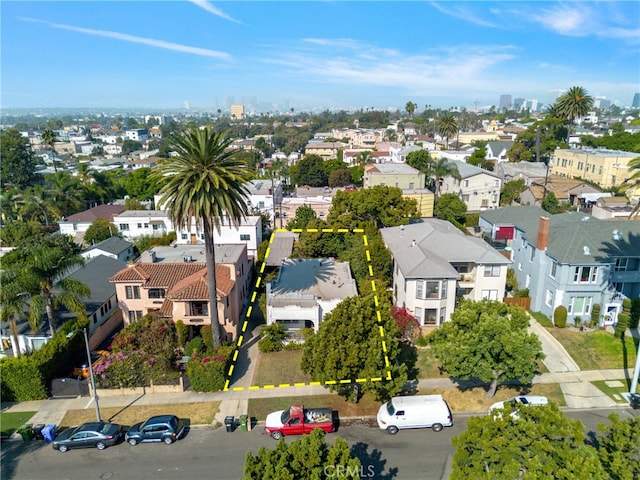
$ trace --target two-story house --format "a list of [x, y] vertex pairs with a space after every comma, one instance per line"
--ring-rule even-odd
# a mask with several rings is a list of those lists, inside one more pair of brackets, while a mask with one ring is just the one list
[[365, 166], [364, 175], [364, 187], [369, 188], [378, 185], [396, 187], [403, 189], [408, 189], [423, 188], [425, 184], [425, 174], [407, 164], [401, 163], [388, 163], [386, 164], [370, 164]]
[[81, 254], [85, 259], [90, 259], [102, 255], [125, 262], [132, 260], [137, 256], [135, 250], [134, 244], [124, 239], [117, 236], [112, 236], [82, 251]]
[[[142, 256], [140, 262], [130, 265], [111, 276], [110, 281], [115, 284], [119, 304], [126, 325], [152, 312], [174, 321], [181, 320], [192, 329], [192, 334], [196, 334], [200, 327], [211, 323], [211, 317], [209, 313], [209, 296], [203, 247], [190, 246], [156, 247]], [[246, 245], [216, 245], [216, 293], [219, 322], [223, 338], [231, 342], [237, 337], [241, 313], [250, 289], [251, 269], [252, 263], [247, 254]]]
[[272, 180], [258, 179], [250, 181], [245, 185], [249, 193], [247, 205], [251, 208], [257, 209], [262, 213], [269, 215], [272, 221], [272, 225], [278, 211], [282, 203], [283, 195], [282, 180]]
[[443, 322], [448, 321], [455, 307], [456, 296], [474, 300], [488, 299], [501, 301], [504, 296], [507, 268], [510, 263], [508, 259], [480, 239], [465, 235], [450, 223], [439, 219], [424, 219], [421, 223], [380, 229], [383, 239], [392, 256], [393, 262], [393, 290], [394, 304], [399, 307], [406, 307], [417, 319], [421, 326], [440, 326]]
[[507, 152], [510, 150], [514, 143], [513, 141], [490, 141], [487, 142], [485, 159], [492, 161], [496, 164], [508, 162]]
[[461, 161], [453, 160], [449, 162], [456, 165], [461, 178], [459, 180], [449, 176], [443, 178], [441, 189], [441, 194], [452, 193], [457, 194], [466, 205], [468, 212], [476, 212], [498, 208], [502, 181], [499, 176], [494, 173]]
[[[571, 212], [554, 215], [530, 215], [524, 210], [514, 210], [514, 228], [511, 246], [513, 264], [519, 288], [529, 290], [532, 310], [541, 312], [552, 319], [555, 308], [562, 305], [567, 308], [570, 324], [578, 318], [588, 321], [594, 304], [599, 304], [609, 323], [615, 323], [624, 297], [635, 298], [640, 297], [640, 222], [624, 220], [600, 220], [580, 212]], [[482, 221], [492, 225], [499, 221], [500, 211], [481, 213]], [[510, 207], [516, 209], [523, 207]]]
[[81, 243], [81, 238], [96, 219], [104, 219], [113, 222], [115, 216], [125, 211], [126, 207], [119, 205], [112, 205], [102, 204], [79, 213], [73, 214], [68, 217], [63, 217], [58, 223], [60, 234], [69, 235], [79, 240], [78, 243]]

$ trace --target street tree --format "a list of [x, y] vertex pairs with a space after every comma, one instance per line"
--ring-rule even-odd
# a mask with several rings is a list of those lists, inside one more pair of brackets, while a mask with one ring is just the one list
[[435, 200], [437, 201], [440, 196], [441, 187], [445, 177], [452, 177], [460, 181], [461, 177], [456, 164], [450, 161], [446, 157], [439, 158], [434, 164], [432, 172], [435, 182]]
[[342, 168], [334, 171], [330, 173], [328, 179], [328, 183], [329, 187], [342, 187], [348, 185], [352, 183], [352, 179], [351, 172], [348, 168]]
[[199, 225], [204, 235], [209, 303], [214, 348], [219, 348], [221, 341], [221, 335], [218, 316], [215, 269], [216, 262], [213, 242], [214, 230], [219, 232], [223, 222], [239, 225], [240, 221], [248, 215], [247, 199], [249, 192], [246, 184], [251, 178], [251, 173], [244, 162], [236, 158], [236, 150], [229, 149], [233, 140], [224, 133], [216, 132], [209, 127], [200, 130], [197, 126], [185, 131], [182, 135], [173, 137], [172, 150], [178, 154], [160, 162], [153, 171], [153, 178], [161, 184], [159, 203], [165, 206], [174, 225], [191, 225], [192, 219]]
[[466, 205], [456, 194], [448, 193], [441, 196], [436, 203], [434, 210], [434, 214], [437, 218], [449, 221], [450, 222], [457, 226], [462, 226], [465, 221], [465, 216], [467, 209]]
[[350, 480], [357, 480], [361, 478], [362, 468], [360, 460], [352, 453], [347, 442], [340, 437], [336, 437], [332, 446], [326, 442], [325, 433], [320, 429], [316, 429], [309, 434], [288, 443], [282, 437], [272, 450], [261, 446], [255, 457], [252, 452], [247, 452], [244, 468], [244, 480], [321, 480], [335, 478]]
[[114, 236], [118, 236], [118, 228], [106, 218], [97, 218], [88, 228], [84, 235], [83, 239], [84, 245], [92, 245], [100, 242]]
[[[580, 421], [567, 419], [555, 403], [543, 406], [527, 407], [506, 405], [504, 411], [494, 415], [473, 416], [467, 422], [467, 428], [465, 432], [451, 440], [456, 450], [453, 459], [452, 471], [450, 476], [452, 480], [472, 479], [479, 480], [501, 479], [572, 480], [578, 478], [605, 480], [609, 478], [602, 466], [595, 448], [585, 444], [584, 428]], [[514, 408], [518, 408], [517, 418], [510, 416]]]
[[609, 416], [610, 424], [600, 423], [597, 428], [605, 434], [598, 437], [598, 453], [601, 463], [612, 480], [632, 480], [640, 478], [640, 417], [629, 418], [624, 422], [615, 412]]
[[379, 228], [404, 225], [419, 217], [417, 210], [417, 202], [413, 199], [407, 199], [402, 196], [402, 192], [399, 188], [384, 186], [374, 186], [374, 187], [350, 192], [338, 191], [334, 197], [327, 221], [332, 227], [353, 228], [360, 226], [367, 222], [372, 222]]
[[47, 235], [21, 245], [3, 257], [3, 268], [14, 270], [22, 288], [30, 302], [29, 323], [34, 332], [39, 330], [43, 315], [47, 316], [51, 335], [55, 334], [57, 327], [56, 309], [63, 306], [80, 319], [86, 319], [86, 308], [82, 300], [90, 295], [89, 288], [83, 283], [67, 275], [84, 264], [84, 259], [79, 254], [79, 247], [72, 242], [69, 238], [59, 234]]
[[526, 311], [496, 301], [484, 300], [477, 302], [462, 299], [457, 308], [451, 315], [451, 321], [445, 323], [427, 337], [437, 358], [451, 377], [463, 379], [477, 378], [489, 384], [485, 395], [491, 399], [501, 383], [517, 380], [524, 384], [531, 381], [537, 370], [536, 361], [544, 357], [539, 339], [535, 335], [527, 333], [529, 321]]
[[296, 164], [295, 176], [292, 180], [297, 186], [307, 185], [315, 187], [324, 186], [328, 186], [328, 176], [324, 168], [324, 161], [322, 157], [318, 155], [307, 155]]
[[37, 180], [37, 176], [35, 172], [36, 161], [30, 147], [28, 139], [22, 136], [20, 132], [17, 128], [11, 128], [0, 133], [0, 170], [2, 173], [0, 176], [0, 185], [3, 191], [9, 186], [21, 188], [34, 184]]
[[[407, 366], [396, 362], [400, 353], [399, 331], [390, 313], [390, 305], [387, 298], [379, 299], [380, 322], [378, 321], [373, 294], [349, 297], [340, 302], [329, 314], [325, 315], [317, 333], [309, 336], [305, 341], [301, 365], [301, 369], [306, 373], [310, 374], [315, 382], [337, 381], [337, 385], [332, 385], [330, 389], [355, 402], [359, 401], [363, 392], [373, 392], [377, 400], [385, 400], [399, 393], [408, 379]], [[385, 362], [385, 349], [389, 364]], [[376, 378], [381, 378], [381, 381], [372, 381]]]
[[50, 152], [52, 156], [52, 163], [54, 167], [54, 172], [58, 172], [55, 157], [56, 155], [54, 147], [56, 139], [56, 134], [52, 129], [48, 128], [42, 132], [41, 138], [44, 144], [48, 147]]
[[457, 135], [459, 128], [457, 121], [454, 115], [450, 112], [445, 112], [438, 121], [438, 132], [440, 136], [446, 138], [446, 148], [448, 151], [449, 139]]
[[524, 179], [517, 179], [506, 182], [503, 186], [500, 198], [500, 206], [506, 206], [511, 205], [515, 200], [519, 198], [521, 193], [526, 189], [526, 187]]

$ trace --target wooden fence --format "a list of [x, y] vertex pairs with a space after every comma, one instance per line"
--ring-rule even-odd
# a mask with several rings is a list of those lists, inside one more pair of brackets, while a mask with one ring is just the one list
[[531, 297], [505, 297], [502, 302], [509, 305], [517, 306], [522, 308], [526, 310], [530, 310], [531, 301]]

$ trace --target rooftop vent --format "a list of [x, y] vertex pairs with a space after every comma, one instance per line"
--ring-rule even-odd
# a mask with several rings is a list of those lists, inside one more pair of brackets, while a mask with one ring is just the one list
[[588, 246], [583, 246], [583, 251], [584, 255], [590, 255], [590, 250]]

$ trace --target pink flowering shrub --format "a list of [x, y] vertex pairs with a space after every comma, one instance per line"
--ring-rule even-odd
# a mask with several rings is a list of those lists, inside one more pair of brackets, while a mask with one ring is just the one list
[[196, 352], [192, 355], [187, 364], [187, 372], [193, 391], [212, 392], [221, 390], [224, 386], [229, 365], [229, 360], [234, 350], [234, 346], [222, 346], [211, 354], [199, 354]]

